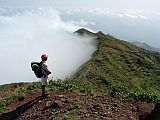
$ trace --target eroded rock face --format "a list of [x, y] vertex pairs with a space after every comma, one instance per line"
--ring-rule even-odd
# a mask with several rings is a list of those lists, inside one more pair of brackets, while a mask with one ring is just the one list
[[141, 101], [135, 103], [133, 109], [132, 107], [132, 111], [137, 111], [138, 113], [139, 119], [142, 120], [148, 120], [148, 119], [155, 107], [155, 104], [154, 103], [140, 102]]
[[148, 117], [149, 118], [144, 119], [147, 120], [160, 120], [160, 103], [157, 103], [151, 113]]

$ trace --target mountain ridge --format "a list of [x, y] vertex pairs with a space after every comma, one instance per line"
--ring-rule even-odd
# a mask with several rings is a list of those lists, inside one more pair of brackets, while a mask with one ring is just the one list
[[146, 43], [141, 42], [137, 41], [132, 41], [129, 43], [131, 43], [137, 46], [145, 49], [151, 51], [155, 51], [160, 53], [160, 48], [156, 48], [151, 46]]
[[[149, 51], [138, 47], [130, 43], [113, 37], [107, 34], [106, 36], [103, 32], [98, 32], [94, 34], [97, 38], [99, 41], [98, 50], [93, 54], [93, 58], [86, 64], [85, 69], [84, 67], [80, 73], [84, 74], [78, 76], [85, 79], [88, 79], [93, 82], [98, 82], [102, 82], [102, 84], [107, 84], [111, 87], [113, 82], [119, 86], [118, 84], [124, 84], [121, 86], [131, 89], [133, 88], [133, 91], [139, 90], [146, 91], [152, 93], [154, 90], [152, 92], [149, 90], [147, 91], [145, 86], [150, 85], [149, 89], [155, 89], [155, 90], [158, 94], [160, 90], [157, 86], [158, 90], [154, 88], [156, 85], [153, 87], [150, 82], [154, 82], [159, 86], [158, 82], [160, 77], [159, 75], [160, 71], [160, 54], [157, 52]], [[80, 31], [76, 31], [81, 34], [82, 32], [86, 33], [86, 31], [82, 29], [78, 30]], [[96, 79], [100, 79], [98, 80], [96, 81]], [[91, 79], [93, 78], [94, 80]]]
[[[11, 95], [2, 99], [0, 102], [0, 119], [5, 120], [13, 120], [12, 117], [18, 120], [29, 119], [40, 119], [44, 120], [48, 119], [53, 120], [61, 120], [88, 119], [104, 119], [134, 120], [138, 119], [143, 120], [155, 120], [160, 118], [159, 113], [157, 110], [159, 108], [160, 96], [159, 97], [160, 90], [159, 85], [160, 87], [160, 53], [143, 49], [136, 46], [128, 42], [119, 39], [112, 36], [108, 34], [107, 35], [100, 31], [96, 33], [91, 32], [83, 28], [76, 31], [75, 33], [81, 36], [86, 35], [95, 38], [94, 40], [98, 41], [97, 47], [97, 51], [94, 52], [91, 59], [82, 65], [73, 78], [68, 78], [64, 80], [50, 81], [47, 87], [49, 98], [43, 99], [41, 98], [40, 83], [37, 82], [28, 84], [27, 86], [23, 87], [16, 88], [16, 92], [11, 93]], [[13, 89], [12, 85], [7, 87]], [[5, 93], [2, 89], [1, 93]]]

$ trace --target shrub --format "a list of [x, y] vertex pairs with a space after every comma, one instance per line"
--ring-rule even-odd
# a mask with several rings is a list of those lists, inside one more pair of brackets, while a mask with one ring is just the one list
[[129, 94], [128, 92], [128, 97], [131, 97], [137, 100], [145, 101], [152, 102], [158, 102], [159, 100], [157, 95], [154, 95], [149, 93], [145, 93], [141, 92], [142, 93], [138, 92], [130, 92]]

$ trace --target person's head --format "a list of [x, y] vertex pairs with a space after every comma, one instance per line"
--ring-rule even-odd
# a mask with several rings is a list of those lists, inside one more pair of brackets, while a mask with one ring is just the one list
[[42, 54], [41, 57], [42, 61], [47, 61], [48, 55], [46, 54]]

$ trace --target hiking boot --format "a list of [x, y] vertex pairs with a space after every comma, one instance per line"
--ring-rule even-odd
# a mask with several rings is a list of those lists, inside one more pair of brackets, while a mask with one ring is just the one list
[[42, 95], [43, 99], [45, 99], [49, 98], [48, 95], [48, 93], [46, 93]]

